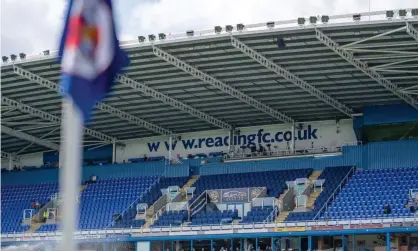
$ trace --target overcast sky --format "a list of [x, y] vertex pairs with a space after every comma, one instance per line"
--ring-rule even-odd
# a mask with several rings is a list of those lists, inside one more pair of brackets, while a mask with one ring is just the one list
[[[191, 29], [197, 30], [211, 28], [217, 25], [244, 23], [254, 23], [294, 19], [301, 16], [344, 14], [369, 11], [369, 0], [114, 0], [119, 36], [120, 40], [134, 39], [139, 35], [147, 36], [148, 34], [161, 32], [172, 33], [182, 32]], [[1, 0], [1, 55], [17, 54], [21, 52], [28, 54], [37, 54], [46, 49], [56, 49], [63, 21], [63, 14], [67, 0]], [[370, 7], [372, 11], [381, 10], [418, 7], [418, 0], [371, 0]]]

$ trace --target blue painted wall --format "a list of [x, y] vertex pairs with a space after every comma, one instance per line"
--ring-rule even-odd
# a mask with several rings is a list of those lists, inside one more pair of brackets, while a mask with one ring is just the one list
[[318, 158], [311, 157], [260, 161], [227, 163], [206, 165], [200, 166], [200, 175], [208, 175], [247, 172], [267, 171], [304, 168], [321, 169], [332, 166], [342, 166], [355, 165], [360, 168], [369, 168], [373, 169], [380, 168], [397, 168], [414, 166], [418, 166], [418, 140], [402, 140], [404, 141], [380, 142], [372, 143], [362, 146], [348, 146], [343, 148], [343, 154], [339, 156], [335, 156]]
[[[90, 149], [93, 147], [88, 147], [84, 148], [83, 156], [83, 160], [85, 161], [89, 160], [108, 159], [112, 159], [112, 145], [108, 145], [98, 148]], [[43, 162], [46, 163], [55, 163], [59, 162], [59, 154], [56, 152], [47, 152], [43, 154]]]
[[[133, 176], [148, 176], [155, 175], [171, 177], [176, 177], [189, 176], [191, 167], [197, 168], [201, 175], [266, 171], [305, 168], [321, 169], [331, 166], [344, 166], [355, 165], [360, 168], [397, 168], [414, 166], [418, 166], [418, 139], [400, 141], [371, 143], [363, 146], [350, 146], [344, 147], [342, 155], [336, 156], [316, 158], [313, 157], [258, 161], [229, 163], [209, 164], [199, 166], [200, 160], [186, 160], [182, 165], [166, 166], [164, 162], [153, 162], [126, 164], [105, 165], [101, 166], [84, 167], [82, 173], [84, 181], [92, 175], [96, 175], [100, 178], [111, 178]], [[46, 182], [56, 182], [58, 179], [58, 169], [42, 169], [42, 170], [2, 173], [1, 181], [3, 185], [14, 184], [32, 184]]]
[[[182, 165], [166, 166], [164, 162], [148, 162], [146, 163], [122, 164], [107, 165], [99, 166], [83, 167], [82, 174], [82, 180], [87, 180], [90, 176], [95, 175], [101, 178], [116, 178], [142, 176], [155, 176], [180, 177], [189, 176], [189, 165], [185, 164]], [[35, 170], [18, 172], [3, 172], [1, 179], [2, 185], [21, 184], [36, 184], [41, 183], [56, 182], [58, 181], [59, 169], [39, 169]]]

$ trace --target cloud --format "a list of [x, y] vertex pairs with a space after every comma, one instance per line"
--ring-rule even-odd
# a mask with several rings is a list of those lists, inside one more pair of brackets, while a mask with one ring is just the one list
[[7, 55], [12, 53], [17, 54], [21, 52], [28, 54], [33, 54], [38, 53], [45, 49], [57, 48], [58, 36], [62, 23], [62, 18], [65, 5], [65, 0], [30, 0], [20, 1], [10, 0], [1, 0], [2, 7], [1, 12], [1, 35], [2, 43], [1, 50], [3, 55]]
[[[303, 16], [344, 14], [359, 12], [368, 12], [370, 3], [366, 0], [294, 0], [213, 0], [209, 1], [205, 0], [162, 0], [157, 2], [138, 3], [137, 7], [131, 10], [130, 19], [129, 23], [125, 25], [123, 30], [125, 34], [140, 35], [146, 35], [150, 33], [169, 32], [183, 32], [190, 29], [198, 30], [211, 28], [217, 25], [223, 26], [227, 24], [234, 25], [238, 23], [258, 23], [270, 21], [288, 20]], [[416, 5], [416, 0], [371, 0], [370, 4], [371, 10], [381, 10], [397, 8], [410, 8]]]
[[[191, 29], [198, 30], [211, 28], [217, 25], [223, 26], [227, 24], [234, 25], [241, 22], [245, 24], [294, 19], [301, 16], [344, 14], [358, 12], [364, 12], [369, 10], [369, 2], [365, 0], [242, 0], [125, 0], [114, 0], [115, 10], [118, 30], [120, 34], [120, 40], [134, 39], [139, 35], [155, 34], [160, 32], [171, 33], [183, 32]], [[63, 16], [66, 0], [27, 0], [23, 1], [9, 0], [1, 0], [1, 23], [2, 55], [24, 52], [28, 54], [38, 53], [46, 49], [57, 49], [60, 32], [63, 21]], [[370, 4], [371, 10], [380, 10], [417, 7], [416, 0], [371, 0]]]

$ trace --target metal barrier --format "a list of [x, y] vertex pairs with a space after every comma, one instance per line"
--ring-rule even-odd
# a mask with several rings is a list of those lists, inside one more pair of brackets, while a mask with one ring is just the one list
[[330, 203], [334, 200], [336, 195], [342, 190], [343, 186], [344, 185], [346, 184], [351, 176], [355, 172], [356, 168], [354, 165], [349, 171], [346, 176], [345, 176], [337, 187], [324, 204], [315, 216], [314, 219], [314, 220], [318, 219], [318, 218], [321, 214], [322, 213], [327, 210]]
[[[260, 232], [266, 233], [266, 229], [271, 232], [281, 228], [283, 229], [291, 227], [305, 227], [307, 232], [316, 228], [322, 228], [322, 230], [327, 230], [332, 231], [335, 226], [339, 226], [343, 229], [351, 226], [352, 225], [359, 226], [364, 225], [365, 230], [370, 224], [385, 224], [385, 227], [398, 226], [404, 224], [408, 227], [412, 224], [418, 224], [418, 215], [410, 217], [394, 218], [361, 218], [346, 220], [316, 221], [282, 222], [284, 223], [272, 223], [264, 222], [248, 224], [211, 225], [191, 226], [186, 226], [182, 225], [178, 227], [148, 227], [121, 229], [113, 229], [97, 230], [97, 229], [77, 231], [75, 233], [76, 236], [106, 235], [119, 234], [141, 234], [141, 236], [146, 236], [146, 234], [150, 234], [154, 236], [159, 233], [163, 235], [171, 232], [184, 233], [186, 236], [188, 232], [218, 230], [244, 229], [256, 233], [254, 230], [260, 229]], [[1, 234], [2, 241], [8, 238], [19, 238], [19, 241], [27, 241], [29, 237], [35, 238], [47, 236], [50, 237], [59, 237], [63, 234], [58, 231], [56, 232], [17, 233], [5, 234]]]

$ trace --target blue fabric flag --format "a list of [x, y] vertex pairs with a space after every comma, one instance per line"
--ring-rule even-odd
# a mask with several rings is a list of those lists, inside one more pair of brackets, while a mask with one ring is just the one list
[[111, 0], [70, 0], [64, 29], [61, 42], [59, 55], [61, 66], [61, 87], [63, 91], [63, 95], [71, 97], [75, 105], [79, 107], [84, 117], [84, 121], [88, 120], [92, 109], [96, 102], [105, 97], [110, 90], [116, 75], [122, 68], [128, 64], [128, 57], [120, 47], [116, 34]]

